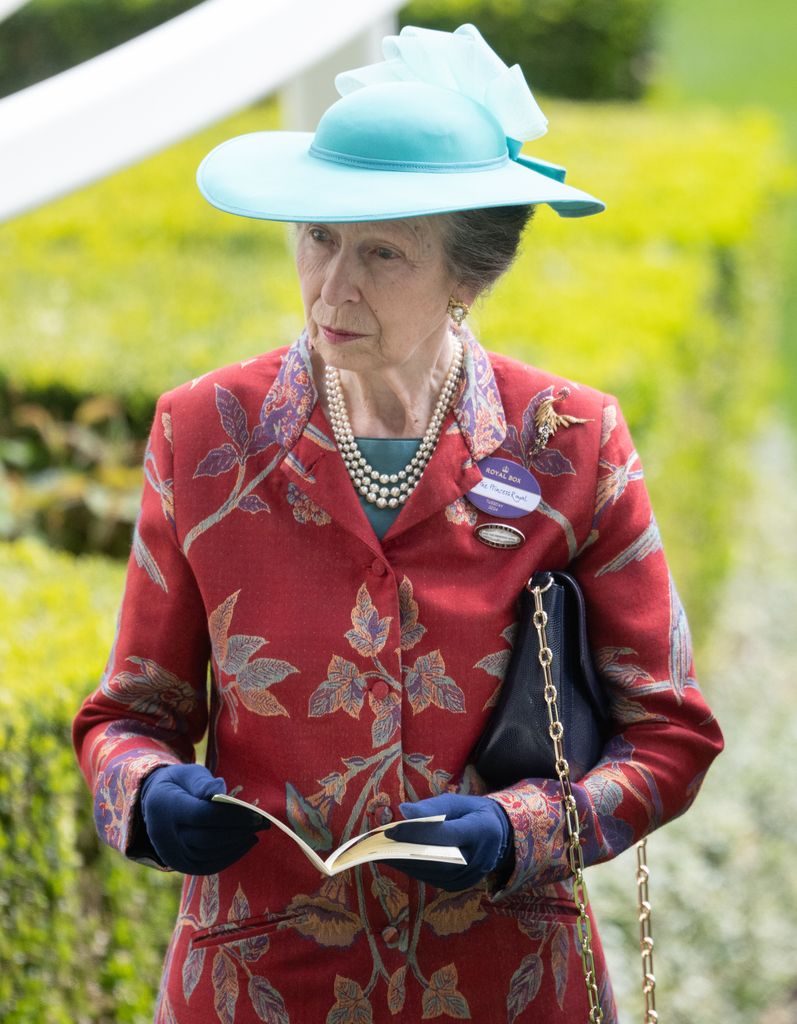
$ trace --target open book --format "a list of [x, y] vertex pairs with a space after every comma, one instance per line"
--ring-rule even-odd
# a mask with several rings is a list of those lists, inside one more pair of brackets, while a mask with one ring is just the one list
[[[392, 822], [350, 839], [324, 860], [305, 841], [283, 822], [258, 806], [225, 794], [215, 794], [212, 800], [244, 807], [261, 815], [287, 835], [296, 843], [305, 855], [321, 873], [328, 876], [370, 861], [396, 859], [416, 859], [455, 864], [467, 863], [458, 847], [429, 845], [393, 840], [384, 834], [385, 830], [392, 828], [401, 822]], [[445, 814], [412, 819], [416, 822], [436, 822], [445, 820]]]

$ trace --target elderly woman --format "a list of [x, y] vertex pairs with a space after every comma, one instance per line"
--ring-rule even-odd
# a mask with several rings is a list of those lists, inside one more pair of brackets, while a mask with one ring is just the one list
[[[573, 903], [562, 792], [556, 779], [526, 777], [491, 793], [468, 760], [491, 712], [511, 648], [519, 593], [534, 570], [567, 567], [584, 589], [591, 646], [613, 709], [611, 734], [598, 764], [573, 785], [585, 864], [609, 859], [690, 805], [722, 739], [693, 677], [687, 626], [666, 566], [637, 456], [615, 398], [484, 350], [463, 323], [469, 307], [509, 267], [534, 206], [546, 203], [564, 217], [598, 213], [601, 202], [563, 183], [564, 171], [521, 153], [521, 143], [545, 132], [545, 121], [517, 67], [508, 70], [470, 25], [450, 35], [409, 29], [386, 41], [386, 62], [339, 76], [340, 99], [323, 117], [315, 134], [271, 132], [238, 137], [212, 151], [199, 170], [199, 187], [213, 205], [238, 215], [296, 223], [295, 254], [307, 328], [294, 345], [202, 376], [160, 398], [145, 459], [146, 482], [115, 641], [104, 678], [75, 719], [76, 751], [93, 792], [99, 835], [130, 858], [185, 873], [181, 909], [166, 960], [156, 1019], [160, 1022], [411, 1022], [439, 1016], [477, 1020], [614, 1021], [617, 1016], [596, 931], [591, 934], [601, 1011], [589, 1010]], [[402, 825], [403, 839], [460, 847], [467, 865], [384, 859], [325, 879], [287, 838], [246, 809], [210, 800], [225, 788], [286, 822], [317, 851], [328, 851], [375, 825], [443, 813], [443, 823]], [[515, 482], [499, 503], [485, 495], [484, 480], [510, 475]], [[195, 745], [207, 734], [205, 766], [194, 764]]]

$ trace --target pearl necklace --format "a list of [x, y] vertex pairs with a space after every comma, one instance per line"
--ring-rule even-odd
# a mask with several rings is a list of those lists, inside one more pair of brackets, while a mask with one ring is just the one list
[[332, 430], [346, 468], [358, 492], [370, 503], [381, 509], [387, 508], [396, 509], [405, 503], [416, 486], [437, 445], [442, 427], [459, 380], [463, 362], [463, 349], [461, 341], [454, 337], [454, 355], [428, 426], [416, 453], [403, 469], [391, 474], [384, 474], [373, 468], [364, 457], [354, 437], [347, 411], [338, 369], [330, 366], [326, 366], [325, 379]]

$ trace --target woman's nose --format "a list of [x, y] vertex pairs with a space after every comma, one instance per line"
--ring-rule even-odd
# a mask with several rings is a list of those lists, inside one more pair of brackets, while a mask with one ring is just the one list
[[327, 264], [324, 274], [324, 279], [321, 290], [321, 298], [328, 306], [339, 306], [347, 302], [357, 302], [360, 298], [355, 260], [352, 254], [339, 250], [334, 255]]

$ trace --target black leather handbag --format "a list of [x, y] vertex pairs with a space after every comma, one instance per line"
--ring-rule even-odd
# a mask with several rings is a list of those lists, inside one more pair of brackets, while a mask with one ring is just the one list
[[[535, 572], [521, 593], [518, 633], [497, 706], [470, 759], [491, 788], [502, 788], [525, 778], [559, 778], [564, 809], [577, 807], [570, 784], [596, 764], [609, 731], [608, 699], [594, 669], [587, 637], [584, 599], [576, 580], [564, 571]], [[590, 924], [587, 915], [589, 905], [580, 840], [581, 823], [577, 812], [565, 811], [569, 866], [573, 875], [573, 901], [578, 914], [577, 928], [581, 947], [583, 976], [589, 1007], [588, 1021], [604, 1021], [596, 979]], [[648, 885], [650, 874], [646, 858], [646, 838], [636, 843], [637, 861], [636, 881], [645, 1022], [656, 1021], [655, 994], [656, 981], [653, 969], [652, 909]]]
[[548, 711], [544, 697], [545, 681], [534, 618], [535, 606], [531, 591], [533, 587], [541, 587], [544, 610], [547, 614], [546, 633], [552, 656], [550, 668], [557, 695], [559, 717], [564, 728], [564, 754], [570, 766], [570, 778], [577, 780], [597, 762], [608, 733], [609, 717], [608, 699], [594, 669], [587, 638], [584, 599], [576, 580], [565, 571], [536, 572], [521, 591], [518, 630], [511, 658], [496, 707], [485, 730], [471, 755], [471, 760], [482, 779], [492, 788], [502, 788], [525, 778], [557, 778]]

